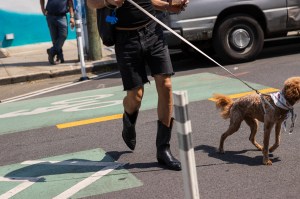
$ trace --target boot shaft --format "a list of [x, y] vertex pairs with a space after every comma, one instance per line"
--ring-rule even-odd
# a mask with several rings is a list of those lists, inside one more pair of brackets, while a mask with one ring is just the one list
[[134, 150], [136, 145], [136, 135], [135, 126], [138, 114], [138, 111], [136, 111], [136, 112], [131, 115], [130, 115], [125, 112], [124, 111], [123, 118], [123, 126], [122, 137], [127, 146], [132, 150]]
[[157, 148], [161, 146], [164, 146], [169, 145], [170, 139], [171, 139], [171, 135], [173, 124], [173, 122], [174, 118], [171, 118], [171, 121], [169, 127], [165, 126], [162, 122], [158, 120], [157, 123], [157, 129], [156, 146]]
[[124, 112], [123, 117], [123, 121], [125, 125], [129, 127], [131, 126], [135, 126], [139, 111], [137, 111], [130, 115], [125, 111]]
[[165, 126], [162, 122], [158, 120], [158, 126], [156, 142], [157, 152], [157, 159], [159, 163], [165, 166], [169, 169], [173, 170], [177, 170], [177, 171], [181, 170], [181, 164], [172, 154], [170, 150], [170, 145], [169, 143], [171, 138], [171, 134], [173, 123], [173, 118], [171, 118], [171, 121], [169, 127]]

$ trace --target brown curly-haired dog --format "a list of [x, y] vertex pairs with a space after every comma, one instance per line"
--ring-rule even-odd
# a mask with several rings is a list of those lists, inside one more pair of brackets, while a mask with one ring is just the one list
[[[300, 100], [300, 77], [291, 77], [284, 82], [284, 88], [280, 92], [269, 95], [249, 94], [234, 101], [230, 98], [224, 95], [219, 94], [215, 94], [214, 97], [216, 101], [216, 105], [218, 109], [221, 109], [221, 116], [225, 119], [231, 118], [229, 127], [222, 135], [220, 140], [219, 151], [220, 153], [224, 153], [224, 142], [227, 137], [238, 131], [243, 120], [250, 126], [251, 132], [249, 139], [254, 146], [263, 152], [263, 164], [268, 165], [273, 165], [269, 157], [269, 151], [272, 152], [279, 146], [281, 126], [283, 122], [290, 115], [293, 119], [295, 117], [292, 106]], [[264, 124], [264, 132], [263, 147], [255, 141], [255, 137], [258, 127], [258, 121], [263, 122]], [[270, 132], [275, 124], [275, 144], [269, 148]]]

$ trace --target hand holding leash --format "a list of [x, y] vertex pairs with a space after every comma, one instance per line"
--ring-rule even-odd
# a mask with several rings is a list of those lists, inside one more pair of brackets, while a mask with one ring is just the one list
[[124, 3], [125, 0], [104, 0], [104, 3], [108, 3], [109, 4], [117, 7], [121, 7]]
[[179, 14], [180, 12], [185, 10], [185, 8], [189, 2], [189, 0], [169, 0], [169, 4], [168, 9], [165, 9], [170, 12]]

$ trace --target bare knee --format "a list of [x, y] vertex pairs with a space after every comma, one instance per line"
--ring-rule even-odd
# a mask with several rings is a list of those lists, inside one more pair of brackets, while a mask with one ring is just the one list
[[169, 78], [164, 81], [162, 87], [166, 90], [164, 91], [171, 92], [172, 90], [172, 86], [171, 79]]
[[156, 85], [158, 93], [159, 94], [165, 93], [169, 93], [172, 92], [172, 86], [171, 77], [167, 75], [157, 75], [153, 78], [155, 78]]
[[124, 97], [123, 102], [124, 107], [127, 113], [132, 113], [136, 111], [140, 108], [143, 97], [144, 90], [143, 87], [139, 87], [141, 88], [132, 89], [134, 90], [127, 91], [127, 95]]

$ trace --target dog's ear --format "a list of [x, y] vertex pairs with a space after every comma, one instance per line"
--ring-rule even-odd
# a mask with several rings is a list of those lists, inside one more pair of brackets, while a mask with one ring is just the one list
[[284, 84], [283, 93], [286, 99], [290, 103], [293, 105], [300, 100], [300, 77], [292, 77], [288, 79], [287, 79]]

